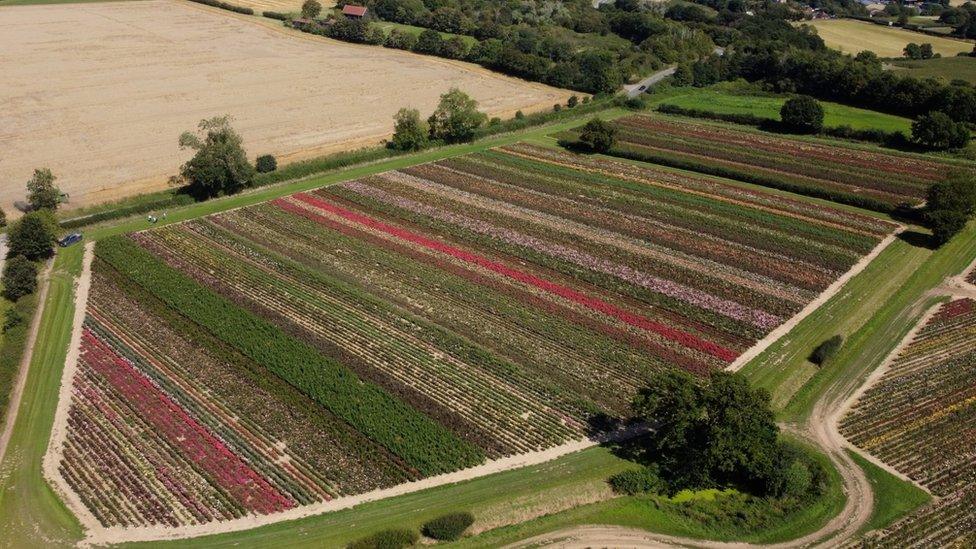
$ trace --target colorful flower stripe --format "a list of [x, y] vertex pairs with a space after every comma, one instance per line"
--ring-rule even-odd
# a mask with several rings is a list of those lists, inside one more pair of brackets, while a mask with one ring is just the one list
[[[714, 344], [629, 312], [604, 301], [586, 295], [490, 260], [484, 257], [449, 246], [403, 229], [389, 225], [360, 214], [344, 209], [325, 201], [300, 192], [292, 198], [359, 223], [434, 250], [480, 266], [526, 284], [540, 288], [568, 300], [578, 303], [632, 325], [658, 334], [689, 347], [703, 351], [723, 360], [731, 362], [737, 357], [737, 353]], [[273, 203], [281, 208], [315, 220], [318, 216], [279, 198]]]
[[614, 276], [620, 279], [653, 291], [726, 316], [768, 330], [782, 323], [782, 318], [761, 310], [750, 308], [730, 300], [724, 300], [701, 291], [638, 271], [628, 266], [601, 259], [568, 247], [551, 243], [508, 229], [498, 227], [486, 222], [422, 204], [413, 200], [402, 198], [358, 182], [350, 182], [341, 186], [366, 196], [420, 214], [444, 221], [490, 236], [571, 262], [582, 267]]
[[294, 507], [295, 503], [277, 491], [235, 455], [219, 440], [215, 438], [152, 384], [127, 361], [116, 354], [93, 335], [90, 329], [85, 329], [83, 336], [83, 351], [87, 363], [106, 378], [125, 397], [134, 410], [148, 420], [194, 463], [209, 474], [223, 488], [249, 511], [266, 514]]

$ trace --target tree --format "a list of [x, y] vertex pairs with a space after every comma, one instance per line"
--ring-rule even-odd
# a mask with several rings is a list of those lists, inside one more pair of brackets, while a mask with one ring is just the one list
[[444, 41], [440, 33], [432, 29], [426, 29], [418, 35], [413, 51], [431, 55], [440, 55], [444, 47]]
[[428, 137], [430, 130], [428, 124], [421, 119], [419, 111], [415, 109], [401, 108], [394, 117], [395, 121], [395, 131], [389, 145], [393, 149], [405, 151], [415, 151], [425, 148], [428, 144]]
[[3, 295], [11, 301], [16, 301], [21, 297], [32, 293], [36, 290], [37, 284], [37, 268], [35, 263], [21, 255], [17, 255], [8, 259], [5, 264], [2, 275]]
[[930, 43], [924, 43], [920, 45], [919, 52], [922, 59], [931, 59], [935, 56], [932, 44]]
[[584, 125], [579, 136], [579, 142], [592, 151], [602, 153], [608, 152], [615, 145], [615, 138], [616, 128], [611, 124], [598, 118], [593, 118]]
[[451, 143], [470, 140], [473, 136], [475, 130], [486, 122], [487, 116], [477, 110], [477, 102], [465, 93], [456, 88], [452, 88], [441, 96], [438, 106], [428, 120], [431, 137]]
[[733, 485], [758, 493], [766, 493], [771, 487], [770, 477], [779, 456], [778, 430], [767, 391], [760, 389], [753, 389], [741, 375], [723, 372], [714, 372], [706, 384], [701, 385], [688, 373], [681, 371], [669, 371], [653, 374], [647, 387], [639, 392], [632, 407], [636, 418], [654, 426], [651, 432], [642, 442], [642, 456], [658, 464], [662, 476], [672, 492], [687, 488]]
[[967, 222], [976, 211], [976, 177], [966, 172], [954, 172], [944, 180], [932, 185], [927, 192], [926, 211], [924, 216], [927, 224], [933, 232], [933, 239], [938, 246], [947, 242], [956, 234], [964, 228]]
[[31, 209], [37, 210], [41, 209], [56, 210], [60, 201], [61, 191], [54, 185], [55, 177], [50, 169], [45, 168], [35, 169], [33, 176], [27, 183], [28, 199]]
[[903, 50], [903, 57], [910, 59], [921, 59], [921, 47], [916, 43], [908, 43]]
[[301, 17], [307, 19], [315, 19], [320, 15], [322, 8], [321, 4], [316, 0], [305, 0], [301, 7]]
[[202, 120], [198, 125], [200, 136], [189, 131], [182, 134], [179, 140], [180, 147], [196, 150], [195, 155], [181, 167], [181, 177], [187, 186], [190, 194], [200, 199], [235, 193], [253, 184], [255, 169], [249, 162], [239, 134], [231, 127], [229, 117], [224, 116]]
[[810, 361], [819, 366], [823, 365], [833, 357], [841, 347], [843, 343], [843, 338], [839, 335], [834, 335], [817, 346], [811, 354], [810, 357]]
[[809, 96], [802, 95], [787, 100], [781, 108], [780, 113], [782, 124], [791, 131], [798, 133], [818, 133], [823, 129], [824, 112], [823, 108], [817, 100]]
[[912, 140], [916, 143], [925, 147], [938, 150], [954, 149], [964, 147], [968, 142], [970, 138], [969, 130], [963, 122], [956, 122], [948, 115], [942, 112], [935, 111], [919, 116], [912, 124]]
[[616, 65], [612, 54], [606, 51], [588, 50], [579, 55], [579, 73], [582, 77], [578, 88], [591, 93], [612, 93], [617, 91], [623, 83], [623, 77]]
[[263, 155], [256, 158], [256, 171], [259, 173], [269, 173], [277, 170], [277, 159], [272, 155]]
[[27, 213], [11, 227], [8, 236], [9, 257], [23, 256], [30, 260], [36, 260], [47, 257], [51, 254], [56, 237], [57, 223], [49, 210], [40, 210]]

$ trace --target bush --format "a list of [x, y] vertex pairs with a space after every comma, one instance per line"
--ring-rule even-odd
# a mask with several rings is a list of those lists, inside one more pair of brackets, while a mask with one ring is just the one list
[[322, 8], [321, 4], [316, 0], [305, 0], [301, 7], [301, 17], [307, 19], [315, 19], [320, 15]]
[[7, 333], [9, 331], [22, 324], [24, 320], [23, 314], [15, 307], [11, 307], [6, 310], [4, 316], [4, 320], [2, 329], [3, 333]]
[[525, 118], [523, 111], [519, 110], [518, 109], [515, 113], [514, 118], [517, 120], [521, 120]]
[[415, 531], [404, 529], [388, 529], [379, 532], [348, 545], [348, 549], [400, 549], [414, 545], [419, 540], [419, 536]]
[[786, 129], [799, 133], [818, 133], [823, 129], [824, 110], [817, 100], [809, 96], [799, 96], [787, 100], [781, 108], [780, 113], [781, 122]]
[[257, 173], [267, 173], [275, 171], [277, 168], [277, 163], [276, 158], [272, 155], [261, 155], [256, 160], [256, 169]]
[[591, 151], [605, 153], [609, 151], [615, 145], [615, 139], [616, 129], [613, 125], [598, 118], [593, 118], [583, 126], [582, 130], [579, 137], [579, 142]]
[[613, 491], [618, 494], [633, 495], [650, 493], [655, 494], [665, 491], [665, 483], [659, 478], [655, 465], [620, 472], [614, 475], [609, 478], [609, 483]]
[[567, 103], [567, 107], [572, 108], [576, 107], [579, 103], [579, 99], [576, 95], [572, 95], [568, 100]]
[[263, 11], [262, 14], [263, 17], [274, 19], [282, 21], [287, 21], [291, 18], [288, 14], [279, 12], [271, 11]]
[[820, 366], [821, 366], [828, 362], [837, 352], [841, 347], [843, 343], [843, 338], [839, 335], [835, 335], [823, 342], [814, 349], [809, 358], [811, 362]]
[[476, 129], [483, 125], [487, 120], [487, 116], [477, 110], [477, 102], [465, 93], [457, 88], [452, 88], [441, 96], [438, 106], [428, 120], [431, 138], [441, 139], [449, 143], [455, 143], [471, 140]]
[[8, 236], [9, 256], [23, 256], [30, 260], [37, 260], [50, 256], [55, 241], [57, 224], [52, 215], [46, 209], [25, 214], [10, 230]]
[[955, 121], [945, 113], [936, 111], [921, 116], [912, 123], [912, 140], [921, 146], [937, 150], [957, 149], [965, 146], [970, 138], [970, 133], [965, 123]]
[[6, 227], [7, 225], [7, 219], [5, 211], [1, 208], [0, 209], [0, 228]]
[[249, 15], [253, 15], [254, 13], [253, 9], [239, 6], [217, 0], [190, 0], [194, 2], [242, 14]]
[[25, 295], [33, 293], [37, 287], [37, 265], [20, 254], [7, 260], [2, 273], [3, 295], [11, 301], [16, 301]]
[[474, 522], [474, 518], [472, 514], [468, 512], [459, 512], [445, 515], [431, 520], [425, 523], [422, 528], [423, 534], [430, 538], [442, 541], [453, 541], [459, 539], [462, 535]]
[[390, 31], [389, 35], [385, 38], [383, 43], [384, 47], [405, 50], [414, 50], [417, 43], [417, 36], [412, 33], [404, 31], [400, 29], [395, 28]]

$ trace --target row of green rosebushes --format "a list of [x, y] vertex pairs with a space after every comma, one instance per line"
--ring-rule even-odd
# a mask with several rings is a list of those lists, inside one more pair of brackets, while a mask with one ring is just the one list
[[406, 405], [375, 385], [364, 382], [345, 366], [323, 356], [312, 347], [285, 334], [278, 327], [242, 309], [165, 264], [130, 239], [120, 236], [99, 241], [96, 247], [97, 256], [168, 305], [289, 383], [373, 440], [387, 448], [424, 476], [453, 471], [483, 462], [484, 454], [420, 412]]

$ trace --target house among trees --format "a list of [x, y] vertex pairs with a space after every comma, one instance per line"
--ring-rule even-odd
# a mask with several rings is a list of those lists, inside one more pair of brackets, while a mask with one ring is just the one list
[[342, 9], [342, 14], [346, 17], [350, 19], [360, 19], [366, 16], [367, 10], [366, 6], [358, 6], [346, 4]]

